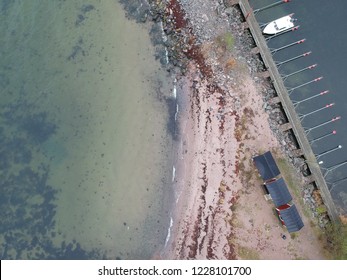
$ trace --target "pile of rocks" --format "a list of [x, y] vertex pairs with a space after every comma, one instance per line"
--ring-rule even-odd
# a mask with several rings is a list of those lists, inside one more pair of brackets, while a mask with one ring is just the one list
[[193, 32], [197, 39], [197, 44], [202, 44], [208, 42], [213, 41], [217, 34], [225, 33], [225, 29], [229, 26], [227, 15], [224, 11], [225, 7], [222, 0], [216, 1], [196, 0], [195, 1], [187, 0], [181, 0], [180, 3], [189, 19], [191, 27], [193, 28]]

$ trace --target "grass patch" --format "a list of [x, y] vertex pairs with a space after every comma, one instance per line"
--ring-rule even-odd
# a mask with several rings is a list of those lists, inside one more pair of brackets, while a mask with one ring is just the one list
[[259, 260], [260, 258], [259, 254], [255, 249], [241, 246], [238, 246], [238, 254], [241, 259], [246, 260]]
[[320, 205], [320, 206], [316, 208], [318, 209], [316, 209], [318, 214], [321, 215], [326, 213], [327, 211], [327, 209], [325, 205]]
[[231, 226], [236, 227], [234, 228], [239, 228], [244, 229], [245, 227], [244, 223], [243, 221], [238, 219], [234, 217], [231, 221]]
[[292, 238], [293, 240], [298, 236], [296, 232], [292, 233], [290, 233], [291, 240]]
[[216, 40], [217, 44], [224, 49], [228, 51], [232, 51], [234, 47], [234, 38], [230, 32], [227, 32], [223, 34], [218, 36]]
[[306, 206], [303, 201], [300, 188], [301, 184], [302, 184], [293, 166], [284, 158], [276, 158], [276, 162], [285, 181], [292, 194], [300, 205], [304, 215], [309, 218], [311, 218], [311, 216]]
[[328, 238], [326, 245], [326, 249], [330, 252], [334, 259], [346, 260], [347, 258], [347, 225], [337, 224], [330, 224], [326, 229], [326, 235]]
[[300, 191], [298, 187], [301, 183], [297, 178], [297, 175], [295, 170], [288, 161], [284, 158], [277, 158], [276, 161], [283, 177], [285, 180], [288, 186], [294, 193], [296, 197], [301, 199], [301, 195]]

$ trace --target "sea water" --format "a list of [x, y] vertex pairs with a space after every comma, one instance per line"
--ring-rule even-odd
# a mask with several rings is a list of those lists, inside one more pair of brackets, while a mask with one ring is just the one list
[[155, 51], [150, 39], [147, 24], [140, 25], [126, 17], [122, 6], [115, 0], [89, 0], [11, 1], [1, 0], [0, 5], [0, 53], [0, 89], [1, 93], [0, 108], [0, 255], [2, 259], [81, 259], [85, 258], [140, 259], [149, 258], [164, 246], [170, 225], [169, 210], [170, 201], [172, 128], [169, 106], [174, 83], [155, 57]]

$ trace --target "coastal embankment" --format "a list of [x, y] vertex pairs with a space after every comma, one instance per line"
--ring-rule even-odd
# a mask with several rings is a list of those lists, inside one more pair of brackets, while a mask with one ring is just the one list
[[[290, 162], [297, 149], [290, 136], [286, 135], [279, 127], [282, 116], [282, 112], [278, 105], [266, 102], [274, 89], [267, 76], [264, 65], [259, 56], [251, 50], [256, 46], [246, 25], [241, 10], [230, 1], [208, 3], [198, 0], [191, 2], [171, 0], [172, 1], [152, 3], [152, 18], [163, 21], [163, 31], [167, 34], [168, 40], [166, 44], [169, 60], [173, 66], [179, 66], [180, 71], [177, 75], [177, 96], [180, 101], [178, 120], [179, 134], [177, 160], [175, 167], [174, 187], [176, 192], [176, 203], [170, 237], [166, 244], [165, 252], [160, 257], [178, 259], [301, 259], [322, 259], [326, 257], [318, 236], [319, 228], [308, 207], [302, 203], [301, 191], [296, 188], [307, 184], [299, 168], [293, 167]], [[280, 237], [287, 233], [281, 226], [273, 212], [271, 204], [264, 199], [260, 181], [252, 164], [252, 156], [270, 149], [274, 154], [287, 181], [295, 194], [294, 202], [298, 204], [306, 226], [298, 233], [285, 240]]]

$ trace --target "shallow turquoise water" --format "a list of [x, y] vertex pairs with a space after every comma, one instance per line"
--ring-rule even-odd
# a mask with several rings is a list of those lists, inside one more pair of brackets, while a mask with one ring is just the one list
[[1, 1], [1, 13], [0, 42], [1, 46], [0, 75], [1, 100], [0, 105], [0, 177], [1, 199], [0, 254], [2, 259], [89, 258], [115, 258], [128, 259], [149, 258], [164, 245], [169, 219], [172, 140], [167, 130], [169, 118], [167, 105], [172, 91], [172, 81], [154, 58], [155, 54], [148, 33], [148, 26], [140, 25], [126, 19], [122, 8], [117, 1], [54, 1]]

